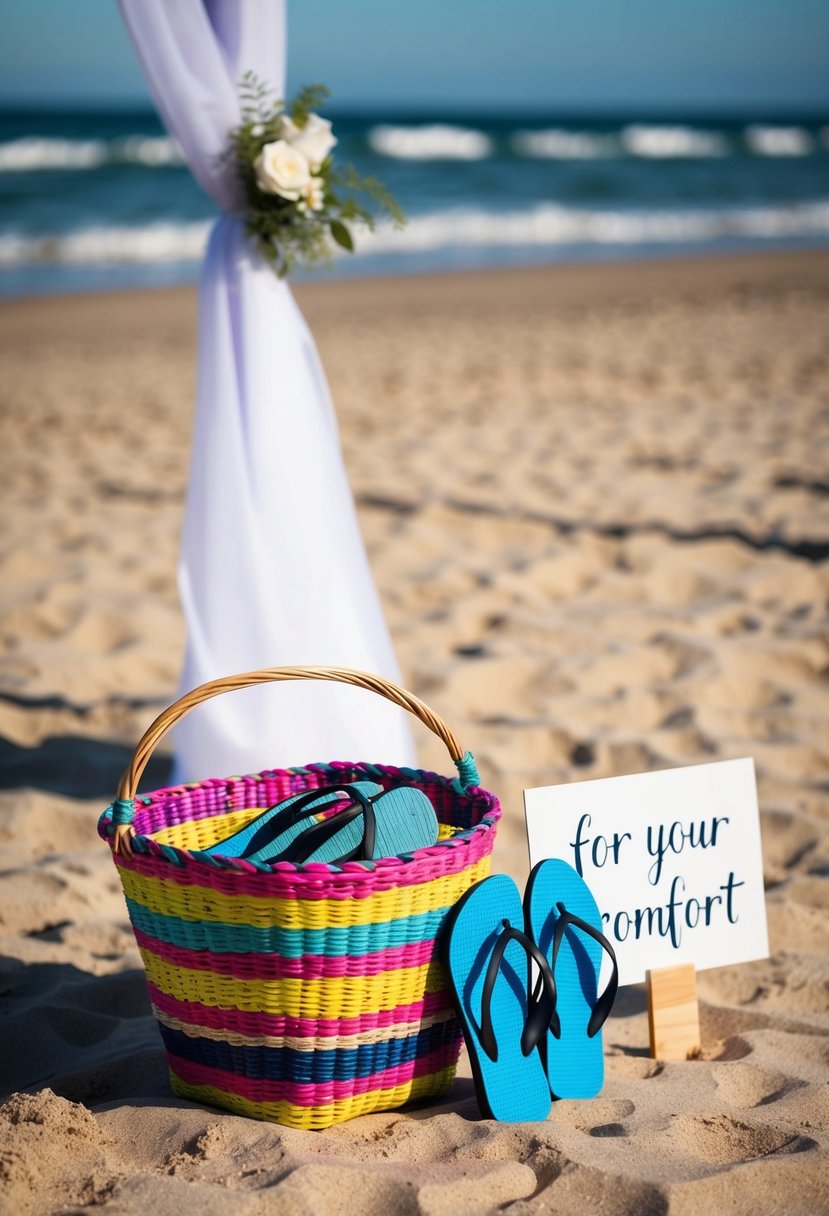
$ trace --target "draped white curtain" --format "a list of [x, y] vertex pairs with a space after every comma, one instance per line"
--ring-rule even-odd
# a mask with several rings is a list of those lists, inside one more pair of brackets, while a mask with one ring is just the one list
[[[197, 409], [178, 582], [188, 631], [182, 690], [214, 678], [264, 666], [314, 664], [359, 667], [399, 680], [399, 673], [366, 558], [340, 450], [336, 418], [314, 342], [288, 288], [261, 259], [246, 239], [238, 189], [223, 155], [229, 130], [240, 122], [239, 80], [250, 69], [283, 97], [285, 48], [284, 0], [118, 0], [164, 125], [181, 145], [193, 175], [224, 213], [213, 227], [200, 281]], [[358, 689], [322, 683], [280, 685], [230, 694], [204, 704], [178, 726], [175, 740], [177, 781], [337, 759], [360, 759], [406, 765], [415, 761], [405, 713]]]

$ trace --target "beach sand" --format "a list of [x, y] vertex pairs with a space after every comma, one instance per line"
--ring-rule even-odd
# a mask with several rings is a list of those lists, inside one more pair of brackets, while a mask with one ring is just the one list
[[[0, 1209], [23, 1216], [98, 1207], [106, 1213], [301, 1214], [547, 1212], [569, 1215], [829, 1212], [829, 709], [826, 623], [829, 586], [829, 254], [802, 253], [310, 285], [297, 290], [330, 378], [365, 537], [407, 685], [434, 706], [477, 754], [484, 782], [505, 804], [494, 867], [526, 879], [521, 788], [749, 755], [757, 762], [771, 948], [769, 960], [700, 973], [702, 1059], [674, 1064], [650, 1060], [644, 990], [625, 988], [604, 1034], [608, 1078], [599, 1099], [557, 1102], [545, 1124], [505, 1126], [479, 1119], [466, 1057], [450, 1095], [437, 1106], [372, 1115], [318, 1134], [262, 1124], [173, 1099], [117, 875], [94, 827], [143, 728], [174, 695], [184, 639], [174, 584], [194, 392], [195, 295], [189, 289], [0, 304], [3, 517], [0, 675], [0, 1076], [5, 1104], [0, 1109]], [[423, 765], [447, 770], [439, 741], [419, 732]], [[152, 765], [146, 788], [165, 782], [167, 761]]]

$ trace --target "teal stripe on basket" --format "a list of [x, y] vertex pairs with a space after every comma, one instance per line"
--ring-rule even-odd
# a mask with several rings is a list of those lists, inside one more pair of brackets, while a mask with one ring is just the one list
[[336, 956], [367, 954], [396, 946], [434, 939], [449, 908], [443, 908], [389, 921], [353, 926], [347, 928], [291, 929], [274, 926], [231, 925], [212, 921], [207, 929], [205, 923], [154, 912], [133, 900], [126, 899], [132, 925], [147, 935], [167, 944], [192, 949], [207, 949], [219, 953], [277, 953], [290, 959], [309, 954]]

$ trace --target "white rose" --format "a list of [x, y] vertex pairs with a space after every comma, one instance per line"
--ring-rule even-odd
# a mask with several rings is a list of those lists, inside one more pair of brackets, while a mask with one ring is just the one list
[[313, 171], [317, 172], [337, 142], [332, 133], [332, 125], [330, 121], [311, 112], [304, 127], [300, 128], [287, 116], [282, 117], [282, 132], [284, 139], [305, 156]]
[[283, 140], [264, 145], [260, 154], [253, 163], [259, 188], [264, 192], [278, 195], [290, 201], [298, 201], [307, 191], [311, 182], [311, 173], [308, 161], [302, 152]]
[[325, 183], [323, 178], [319, 177], [312, 177], [310, 183], [306, 196], [308, 204], [311, 210], [316, 211], [322, 210], [324, 206]]

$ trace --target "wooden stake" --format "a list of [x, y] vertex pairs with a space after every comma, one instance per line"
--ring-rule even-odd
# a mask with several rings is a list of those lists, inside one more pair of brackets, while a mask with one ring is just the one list
[[679, 966], [652, 970], [647, 973], [650, 1044], [651, 1057], [666, 1060], [683, 1060], [695, 1058], [700, 1052], [699, 1012], [696, 981], [696, 969], [692, 963]]

